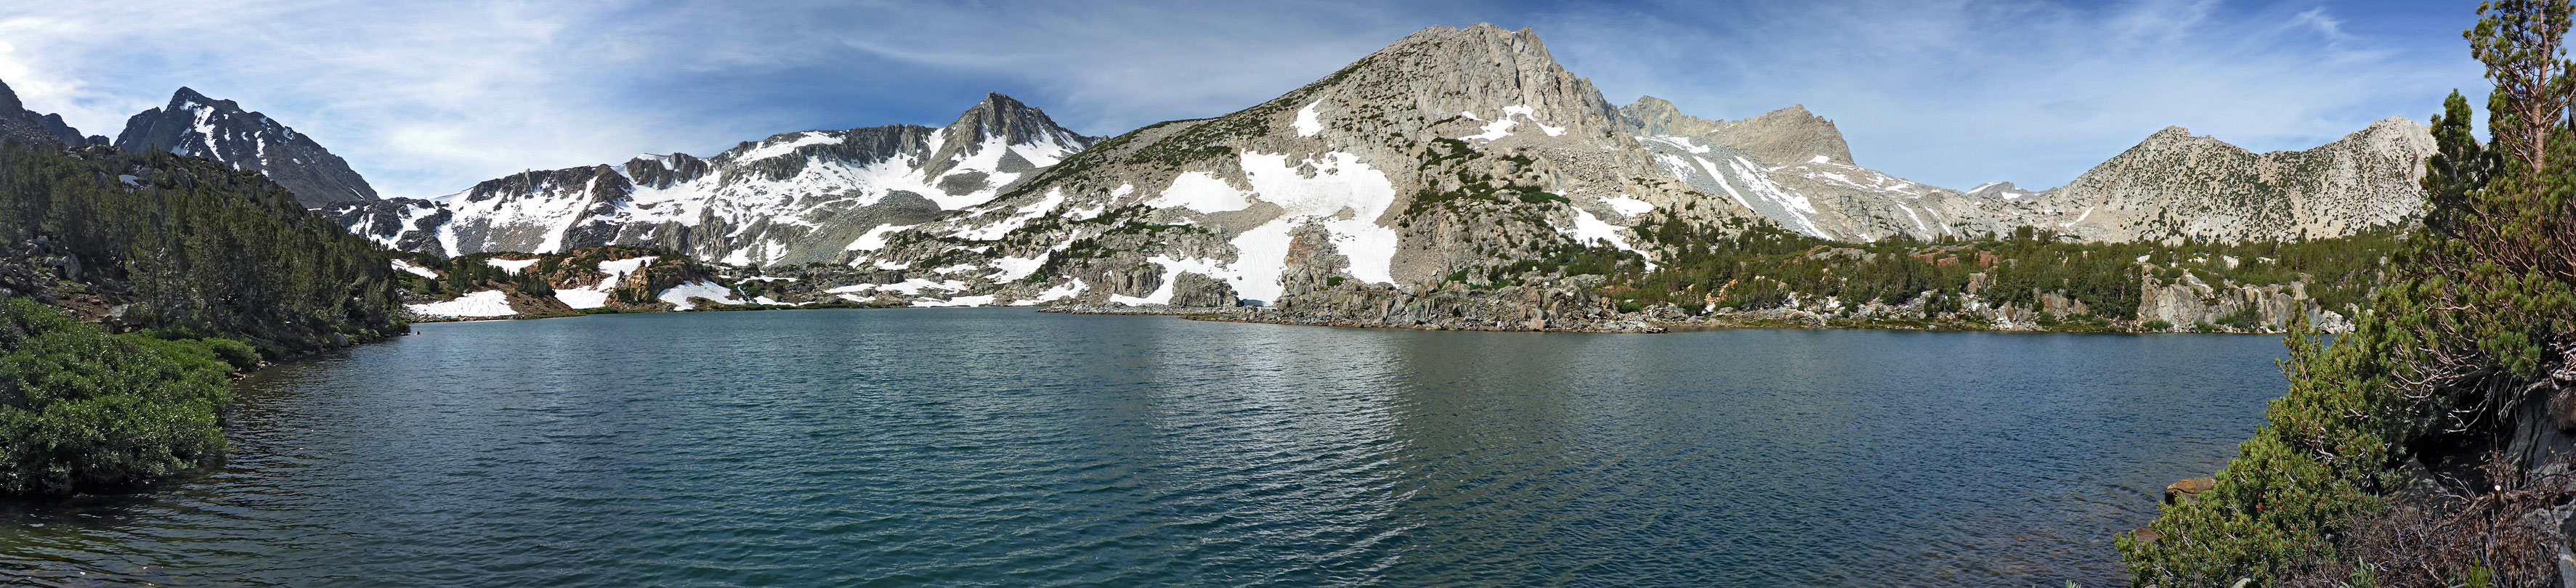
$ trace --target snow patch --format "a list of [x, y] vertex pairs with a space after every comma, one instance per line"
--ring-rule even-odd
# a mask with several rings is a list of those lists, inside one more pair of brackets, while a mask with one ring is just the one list
[[1604, 203], [1620, 214], [1630, 216], [1640, 215], [1653, 210], [1655, 206], [1644, 201], [1623, 194], [1602, 199]]
[[1044, 265], [1052, 254], [1051, 253], [1041, 253], [1033, 258], [1001, 258], [993, 260], [993, 267], [1001, 271], [1001, 275], [997, 277], [996, 281], [1005, 282], [1017, 281], [1032, 274]]
[[[1397, 248], [1397, 232], [1375, 223], [1392, 204], [1396, 193], [1387, 177], [1348, 153], [1334, 152], [1292, 164], [1287, 155], [1245, 152], [1240, 160], [1247, 179], [1261, 199], [1283, 208], [1282, 215], [1232, 240], [1240, 255], [1225, 268], [1201, 273], [1227, 280], [1243, 298], [1275, 301], [1283, 288], [1279, 285], [1292, 228], [1312, 224], [1325, 228], [1338, 253], [1350, 258], [1349, 274], [1365, 282], [1391, 283], [1391, 260]], [[1313, 177], [1305, 177], [1299, 168], [1312, 167]]]
[[845, 250], [854, 251], [875, 251], [883, 249], [887, 244], [885, 236], [890, 233], [910, 228], [916, 225], [881, 225], [870, 230], [852, 242]]
[[506, 274], [515, 275], [520, 273], [523, 269], [540, 261], [539, 259], [519, 260], [510, 260], [494, 258], [486, 258], [487, 264], [502, 269]]
[[1074, 279], [1070, 283], [1061, 285], [1039, 292], [1034, 298], [1013, 303], [1017, 305], [1069, 299], [1076, 297], [1088, 290], [1088, 284], [1079, 279]]
[[[1629, 245], [1618, 232], [1621, 227], [1603, 221], [1589, 212], [1579, 209], [1573, 209], [1575, 226], [1570, 228], [1558, 228], [1559, 232], [1572, 238], [1579, 243], [1589, 246], [1598, 240], [1618, 249], [1644, 254], [1645, 253]], [[1654, 269], [1653, 263], [1649, 262], [1647, 270]]]
[[997, 297], [990, 295], [978, 295], [957, 297], [946, 300], [921, 300], [913, 301], [909, 306], [916, 307], [966, 307], [990, 305]]
[[1518, 123], [1506, 118], [1490, 122], [1484, 126], [1479, 134], [1460, 137], [1461, 140], [1473, 140], [1494, 141], [1511, 135], [1510, 129]]
[[2075, 219], [2066, 223], [2060, 225], [2061, 228], [2069, 228], [2073, 225], [2085, 221], [2098, 207], [2090, 207], [2081, 215]]
[[496, 290], [488, 290], [467, 294], [450, 301], [407, 305], [413, 313], [425, 316], [456, 317], [493, 317], [510, 316], [519, 314], [510, 307], [503, 292]]
[[761, 145], [736, 157], [734, 161], [753, 161], [787, 155], [804, 146], [839, 143], [842, 139], [820, 131], [810, 131], [798, 134], [794, 139]]
[[391, 264], [392, 269], [409, 273], [425, 278], [437, 278], [441, 275], [434, 270], [414, 265], [403, 259], [392, 259]]
[[610, 293], [604, 289], [557, 289], [554, 296], [571, 308], [580, 309], [600, 308], [605, 306]]
[[742, 304], [742, 301], [733, 297], [733, 293], [729, 288], [706, 281], [695, 281], [667, 289], [655, 296], [660, 300], [674, 304], [678, 310], [692, 310], [696, 305], [690, 298], [703, 298], [719, 304]]
[[1169, 187], [1158, 197], [1144, 204], [1158, 208], [1186, 208], [1204, 213], [1240, 211], [1249, 207], [1251, 203], [1246, 194], [1225, 181], [1208, 172], [1189, 172], [1176, 176]]
[[604, 261], [597, 265], [598, 271], [611, 275], [612, 279], [621, 277], [634, 272], [656, 260], [658, 256], [644, 256], [622, 260]]
[[1312, 137], [1321, 133], [1322, 129], [1316, 109], [1320, 104], [1320, 100], [1306, 106], [1297, 113], [1295, 120], [1292, 124], [1300, 137]]

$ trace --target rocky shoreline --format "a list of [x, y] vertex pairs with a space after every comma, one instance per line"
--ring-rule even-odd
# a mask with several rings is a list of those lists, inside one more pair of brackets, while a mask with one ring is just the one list
[[1357, 320], [1335, 314], [1286, 312], [1266, 307], [1194, 307], [1155, 305], [1132, 306], [1111, 303], [1062, 305], [1042, 308], [1038, 312], [1103, 315], [1166, 315], [1206, 321], [1318, 326], [1505, 332], [1663, 333], [1665, 328], [1644, 321], [1632, 320], [1587, 320], [1551, 325], [1542, 320], [1530, 321], [1477, 320], [1451, 317], [1404, 322]]
[[[2030, 321], [1981, 322], [1951, 319], [1905, 319], [1889, 315], [1824, 313], [1795, 308], [1744, 311], [1722, 310], [1697, 317], [1663, 307], [1629, 314], [1605, 309], [1600, 314], [1518, 321], [1468, 318], [1454, 315], [1405, 315], [1373, 319], [1344, 313], [1296, 312], [1264, 307], [1227, 307], [1084, 303], [1047, 306], [1037, 312], [1092, 315], [1171, 316], [1207, 321], [1317, 326], [1503, 332], [1627, 333], [1651, 334], [1682, 330], [1737, 328], [1849, 329], [2105, 334], [2144, 334], [2177, 333], [2280, 335], [2279, 329], [2234, 331], [2134, 330], [2077, 322], [2046, 326]], [[2335, 332], [2339, 324], [2328, 324], [2328, 332]]]

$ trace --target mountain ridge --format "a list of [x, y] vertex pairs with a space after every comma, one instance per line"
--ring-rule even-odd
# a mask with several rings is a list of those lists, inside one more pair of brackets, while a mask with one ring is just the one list
[[262, 172], [297, 195], [297, 201], [310, 208], [351, 200], [377, 200], [375, 190], [342, 159], [311, 138], [261, 113], [242, 108], [236, 101], [213, 99], [183, 85], [165, 105], [133, 115], [112, 144], [120, 149], [131, 151], [162, 151], [214, 159], [241, 170]]
[[626, 162], [527, 172], [481, 182], [465, 191], [429, 199], [405, 199], [337, 206], [325, 211], [350, 228], [391, 247], [450, 255], [506, 251], [544, 253], [602, 245], [655, 247], [737, 264], [836, 262], [849, 241], [886, 222], [926, 220], [948, 210], [989, 200], [1004, 186], [1098, 140], [1060, 127], [1038, 110], [996, 92], [967, 110], [946, 128], [901, 125], [790, 132], [742, 143], [704, 159], [684, 153], [640, 156]]
[[59, 114], [46, 113], [40, 114], [26, 108], [12, 89], [4, 82], [0, 82], [0, 141], [14, 140], [32, 144], [45, 144], [78, 146], [103, 142], [103, 137], [84, 136], [64, 121]]

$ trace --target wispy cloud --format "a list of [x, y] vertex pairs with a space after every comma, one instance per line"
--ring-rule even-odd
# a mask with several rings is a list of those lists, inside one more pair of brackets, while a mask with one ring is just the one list
[[[2479, 91], [2478, 71], [2455, 39], [2473, 16], [2455, 7], [2347, 7], [2314, 4], [2152, 0], [2097, 5], [2088, 3], [1858, 0], [1851, 2], [1742, 6], [1693, 18], [1656, 21], [1571, 15], [1550, 44], [1570, 66], [1589, 73], [1613, 100], [1644, 93], [1664, 97], [1704, 116], [1740, 118], [1797, 102], [1838, 122], [1863, 164], [1919, 180], [1957, 187], [2001, 179], [2039, 187], [2060, 184], [2166, 125], [2178, 125], [2256, 150], [2305, 149], [2357, 130], [2372, 120], [2401, 115], [2421, 120], [2451, 88]], [[2347, 25], [2366, 17], [2374, 23], [2365, 33]], [[1612, 39], [1657, 38], [1643, 45], [1612, 43]]]
[[36, 109], [61, 113], [88, 133], [113, 134], [129, 114], [158, 105], [178, 85], [241, 101], [317, 137], [391, 195], [432, 196], [517, 170], [613, 162], [642, 152], [709, 152], [775, 132], [897, 123], [940, 124], [988, 90], [1016, 94], [1085, 133], [1113, 133], [1160, 120], [1218, 115], [1292, 90], [1424, 25], [1535, 26], [1562, 60], [1618, 101], [1653, 93], [1703, 116], [1737, 118], [1800, 102], [1840, 123], [1863, 162], [1923, 181], [1961, 186], [1996, 178], [2045, 185], [2061, 182], [2160, 127], [2174, 123], [2257, 149], [2306, 148], [2388, 115], [2425, 115], [2441, 92], [2479, 82], [2456, 45], [2465, 10], [2393, 5], [2145, 0], [2102, 6], [2033, 0], [1562, 4], [1462, 0], [1446, 2], [984, 2], [623, 0], [614, 2], [218, 0], [185, 3], [76, 0], [0, 6], [0, 75]]

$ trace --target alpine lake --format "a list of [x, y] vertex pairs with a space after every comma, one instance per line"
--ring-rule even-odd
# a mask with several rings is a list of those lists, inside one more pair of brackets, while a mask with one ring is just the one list
[[1264, 325], [986, 308], [692, 313], [418, 325], [416, 334], [262, 371], [242, 381], [223, 467], [140, 494], [0, 505], [0, 585], [372, 586], [2041, 586], [2125, 584], [2112, 535], [2150, 522], [2166, 483], [2219, 470], [2284, 388], [2277, 337], [1739, 329], [1648, 335], [1447, 332]]

